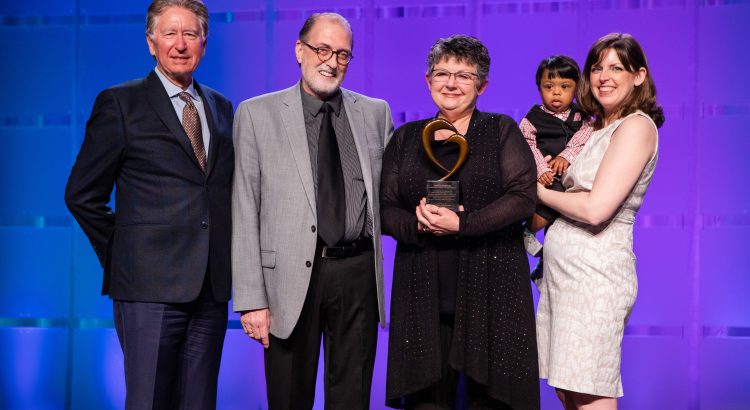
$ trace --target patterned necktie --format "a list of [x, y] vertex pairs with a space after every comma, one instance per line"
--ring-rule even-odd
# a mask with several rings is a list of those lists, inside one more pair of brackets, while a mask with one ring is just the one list
[[202, 128], [198, 112], [192, 101], [190, 94], [186, 92], [181, 92], [179, 96], [186, 104], [183, 109], [182, 124], [185, 131], [189, 139], [195, 155], [203, 171], [206, 172], [206, 156], [204, 144], [202, 136]]
[[318, 231], [320, 237], [330, 246], [334, 246], [343, 238], [345, 230], [346, 207], [344, 195], [344, 180], [338, 144], [331, 117], [333, 110], [330, 104], [324, 102], [320, 110], [323, 116], [318, 142], [317, 163], [317, 178], [318, 182], [317, 203]]

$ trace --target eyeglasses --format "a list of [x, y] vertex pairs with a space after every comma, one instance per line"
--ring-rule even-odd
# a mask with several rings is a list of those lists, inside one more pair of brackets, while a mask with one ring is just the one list
[[327, 47], [315, 47], [309, 44], [304, 41], [300, 40], [300, 42], [315, 52], [320, 60], [323, 62], [327, 62], [335, 53], [337, 63], [343, 65], [347, 65], [352, 60], [353, 56], [349, 51], [343, 50], [334, 51]]
[[476, 73], [466, 72], [460, 71], [455, 73], [444, 70], [432, 70], [430, 76], [433, 82], [439, 83], [443, 83], [448, 82], [451, 76], [454, 76], [457, 83], [466, 85], [470, 84], [474, 84], [475, 78], [479, 77]]

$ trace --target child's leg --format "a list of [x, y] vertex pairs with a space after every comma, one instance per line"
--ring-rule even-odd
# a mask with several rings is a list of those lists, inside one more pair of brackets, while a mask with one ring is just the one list
[[[538, 232], [540, 229], [548, 227], [560, 214], [555, 210], [543, 204], [538, 203], [535, 213], [527, 223], [527, 228], [533, 232]], [[566, 192], [560, 181], [556, 181], [550, 186], [546, 188], [561, 192]]]
[[529, 230], [535, 233], [545, 227], [549, 225], [549, 220], [539, 214], [535, 213], [532, 217], [527, 224]]
[[[536, 209], [540, 213], [535, 213], [527, 224], [528, 229], [535, 233], [544, 227], [545, 235], [550, 223], [555, 220], [554, 210], [542, 205]], [[531, 255], [538, 256], [540, 258], [535, 268], [531, 272], [531, 278], [538, 287], [543, 276], [543, 255], [541, 252], [541, 247], [539, 247], [539, 251]]]

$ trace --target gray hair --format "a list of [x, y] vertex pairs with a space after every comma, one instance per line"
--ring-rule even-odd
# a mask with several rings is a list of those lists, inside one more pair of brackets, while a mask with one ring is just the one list
[[188, 10], [195, 14], [198, 19], [202, 29], [204, 38], [208, 36], [208, 21], [209, 17], [207, 8], [202, 0], [153, 0], [148, 9], [146, 21], [146, 34], [152, 37], [157, 18], [167, 9], [171, 7], [180, 7]]
[[430, 49], [427, 60], [428, 69], [427, 74], [429, 75], [437, 64], [444, 59], [454, 58], [458, 61], [477, 66], [477, 76], [479, 81], [479, 85], [483, 84], [488, 78], [490, 67], [490, 58], [488, 50], [477, 38], [465, 35], [454, 35], [446, 38], [441, 38], [436, 41]]
[[351, 39], [351, 46], [353, 50], [354, 40], [353, 33], [349, 22], [341, 15], [337, 13], [333, 12], [323, 12], [321, 13], [315, 13], [309, 16], [304, 23], [299, 33], [299, 40], [307, 42], [307, 36], [314, 25], [319, 19], [325, 18], [335, 20], [342, 26], [349, 31]]

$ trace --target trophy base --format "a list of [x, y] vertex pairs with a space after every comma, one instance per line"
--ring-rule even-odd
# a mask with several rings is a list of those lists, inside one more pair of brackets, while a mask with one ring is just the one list
[[450, 209], [455, 212], [458, 212], [459, 206], [459, 181], [449, 181], [431, 180], [427, 182], [427, 195], [426, 199], [427, 203], [433, 205]]

